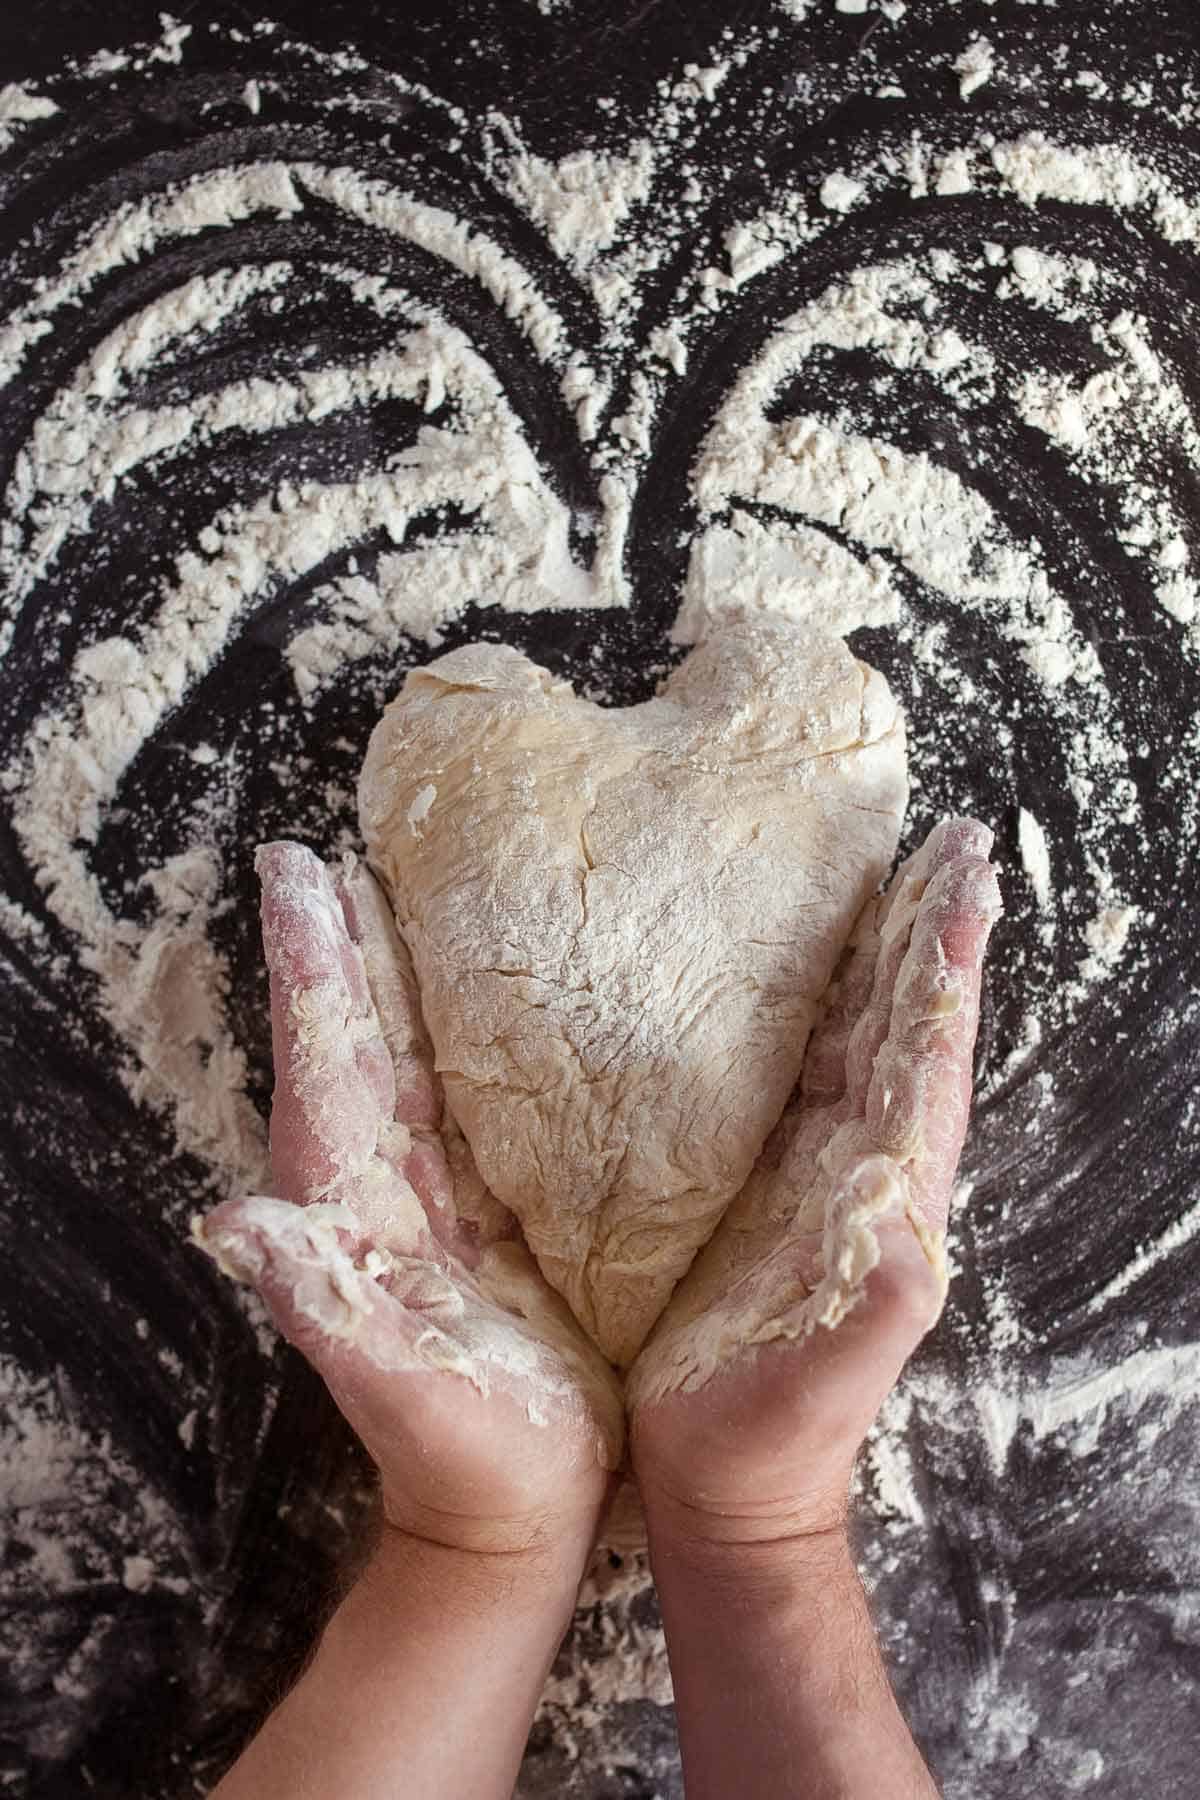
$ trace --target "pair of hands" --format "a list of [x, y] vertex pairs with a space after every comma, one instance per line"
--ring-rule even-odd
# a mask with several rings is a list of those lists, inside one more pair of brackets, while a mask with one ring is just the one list
[[[198, 1228], [199, 1240], [229, 1271], [257, 1287], [280, 1330], [311, 1360], [378, 1466], [386, 1525], [456, 1550], [505, 1553], [568, 1540], [590, 1547], [611, 1495], [619, 1452], [620, 1398], [614, 1379], [543, 1282], [542, 1304], [501, 1306], [479, 1271], [498, 1251], [526, 1257], [514, 1219], [483, 1189], [463, 1139], [445, 1113], [410, 965], [377, 889], [361, 864], [328, 869], [299, 845], [273, 844], [259, 854], [276, 1079], [270, 1143], [277, 1200], [252, 1197], [222, 1205]], [[808, 1536], [841, 1529], [854, 1460], [865, 1433], [906, 1359], [939, 1313], [945, 1290], [938, 1254], [968, 1113], [983, 950], [999, 905], [986, 828], [966, 819], [942, 823], [865, 912], [809, 1045], [802, 1083], [754, 1173], [768, 1202], [722, 1290], [704, 1295], [710, 1313], [737, 1314], [747, 1294], [764, 1329], [756, 1345], [730, 1348], [714, 1374], [697, 1386], [655, 1395], [655, 1339], [631, 1377], [630, 1462], [652, 1525], [715, 1547]], [[787, 1335], [798, 1297], [819, 1289], [835, 1247], [829, 1233], [799, 1229], [814, 1195], [886, 1181], [904, 1203], [872, 1223], [879, 1258], [841, 1322]], [[541, 1279], [530, 1266], [515, 1294]]]

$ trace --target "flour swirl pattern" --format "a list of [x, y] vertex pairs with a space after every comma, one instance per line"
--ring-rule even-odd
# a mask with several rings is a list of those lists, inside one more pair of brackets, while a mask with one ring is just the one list
[[[739, 609], [824, 621], [885, 672], [911, 723], [914, 839], [942, 812], [973, 811], [997, 825], [1008, 869], [981, 1046], [981, 1095], [959, 1230], [963, 1278], [944, 1330], [866, 1460], [864, 1482], [880, 1529], [870, 1567], [905, 1684], [905, 1596], [888, 1561], [899, 1545], [927, 1571], [918, 1616], [952, 1560], [963, 1572], [962, 1643], [989, 1646], [963, 1704], [977, 1708], [976, 1794], [1034, 1755], [1007, 1720], [1042, 1680], [1031, 1550], [990, 1548], [1006, 1479], [1050, 1531], [1052, 1478], [1094, 1495], [1103, 1458], [1142, 1492], [1129, 1419], [1180, 1458], [1181, 1372], [1195, 1337], [1197, 961], [1184, 891], [1196, 862], [1200, 676], [1200, 393], [1195, 372], [1200, 204], [1194, 21], [1172, 0], [1149, 35], [1134, 5], [952, 9], [870, 0], [862, 14], [800, 0], [753, 8], [738, 25], [647, 24], [647, 65], [585, 5], [487, 10], [476, 49], [434, 29], [406, 52], [307, 42], [284, 24], [245, 30], [166, 20], [156, 39], [73, 55], [0, 89], [0, 450], [0, 701], [9, 1100], [17, 1119], [2, 1209], [32, 1240], [1, 1356], [34, 1367], [25, 1410], [49, 1420], [45, 1370], [70, 1358], [69, 1339], [41, 1323], [73, 1241], [85, 1266], [106, 1232], [181, 1295], [200, 1283], [216, 1343], [252, 1347], [260, 1433], [287, 1402], [267, 1339], [183, 1260], [181, 1223], [200, 1198], [262, 1182], [269, 1069], [252, 895], [253, 842], [296, 833], [327, 852], [354, 841], [353, 779], [376, 710], [414, 663], [483, 634], [515, 643], [602, 700], [639, 699], [709, 624]], [[121, 1405], [206, 1417], [212, 1367], [181, 1336], [177, 1393], [130, 1388]], [[202, 1456], [214, 1491], [237, 1496], [250, 1422], [219, 1401]], [[168, 1578], [203, 1593], [213, 1577], [186, 1499], [155, 1552]], [[112, 1300], [103, 1355], [129, 1361], [149, 1276]], [[1082, 1710], [1056, 1750], [1067, 1785], [1103, 1781]], [[928, 1545], [929, 1471], [942, 1472], [953, 1553]], [[1105, 1528], [1139, 1568], [1132, 1514], [1108, 1499]], [[1087, 1563], [1092, 1526], [1058, 1521], [1066, 1560]], [[47, 1168], [30, 1176], [18, 1146], [47, 1142]], [[100, 1663], [84, 1658], [83, 1689], [102, 1693]]]

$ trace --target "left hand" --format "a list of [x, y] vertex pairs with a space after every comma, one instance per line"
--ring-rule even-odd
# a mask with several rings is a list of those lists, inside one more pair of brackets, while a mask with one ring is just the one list
[[841, 1531], [855, 1455], [880, 1405], [917, 1343], [939, 1316], [945, 1293], [943, 1242], [953, 1181], [968, 1118], [983, 952], [1001, 906], [986, 828], [969, 819], [940, 824], [862, 917], [809, 1046], [801, 1083], [747, 1185], [680, 1286], [630, 1375], [629, 1390], [633, 1462], [650, 1526], [714, 1545], [750, 1544]]
[[464, 1140], [446, 1114], [408, 956], [377, 886], [361, 863], [329, 868], [297, 844], [278, 843], [259, 851], [276, 1080], [270, 1133], [276, 1198], [253, 1196], [225, 1203], [195, 1227], [196, 1240], [225, 1270], [259, 1290], [280, 1330], [306, 1354], [379, 1467], [385, 1522], [403, 1531], [454, 1550], [507, 1552], [565, 1544], [582, 1567], [602, 1512], [622, 1447], [621, 1397], [612, 1372], [536, 1268], [510, 1213], [483, 1188]]

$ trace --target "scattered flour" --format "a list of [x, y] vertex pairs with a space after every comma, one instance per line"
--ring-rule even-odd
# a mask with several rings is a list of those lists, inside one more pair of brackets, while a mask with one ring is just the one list
[[986, 38], [981, 36], [973, 39], [966, 49], [954, 60], [953, 69], [959, 77], [959, 90], [961, 98], [965, 100], [991, 80], [995, 72], [995, 53], [992, 43]]
[[1124, 955], [1130, 932], [1140, 915], [1139, 908], [1127, 905], [1104, 906], [1087, 924], [1084, 935], [1091, 953], [1081, 966], [1081, 977], [1084, 982], [1090, 984], [1107, 977]]
[[[188, 1554], [167, 1502], [105, 1437], [89, 1428], [65, 1378], [32, 1380], [13, 1362], [0, 1359], [0, 1499], [10, 1574], [19, 1574], [20, 1607], [11, 1604], [19, 1595], [8, 1589], [9, 1606], [0, 1622], [0, 1642], [9, 1671], [21, 1664], [34, 1648], [14, 1635], [28, 1628], [27, 1599], [40, 1606], [37, 1581], [48, 1580], [53, 1587], [93, 1586], [100, 1604], [113, 1581], [138, 1594], [159, 1586], [173, 1593], [187, 1593], [192, 1582]], [[112, 1546], [104, 1552], [93, 1529], [95, 1514], [102, 1509]], [[121, 1544], [142, 1546], [136, 1553], [123, 1554]]]
[[1146, 321], [1122, 310], [1110, 319], [1095, 321], [1091, 335], [1099, 351], [1112, 358], [1105, 367], [1082, 383], [1038, 370], [1027, 370], [1016, 386], [1013, 398], [1021, 417], [1048, 437], [1092, 479], [1111, 485], [1118, 495], [1124, 518], [1119, 540], [1130, 555], [1147, 563], [1155, 596], [1165, 612], [1185, 626], [1194, 626], [1200, 616], [1200, 590], [1189, 542], [1190, 526], [1156, 485], [1154, 465], [1164, 442], [1171, 442], [1191, 465], [1200, 460], [1200, 434], [1180, 385], [1170, 379], [1148, 338]]
[[[434, 646], [472, 600], [514, 612], [630, 606], [629, 532], [641, 480], [690, 376], [697, 323], [743, 319], [791, 256], [835, 242], [865, 198], [896, 192], [914, 207], [982, 193], [1041, 212], [1101, 207], [1188, 255], [1200, 248], [1200, 209], [1176, 174], [1117, 142], [1064, 143], [1043, 132], [938, 142], [913, 132], [817, 178], [786, 179], [707, 238], [701, 221], [726, 190], [727, 170], [700, 155], [701, 134], [750, 52], [728, 35], [708, 63], [685, 64], [623, 141], [587, 142], [551, 162], [525, 146], [534, 130], [493, 116], [468, 144], [471, 121], [396, 78], [394, 93], [434, 104], [491, 179], [498, 209], [517, 207], [598, 317], [595, 335], [577, 344], [559, 295], [473, 221], [350, 166], [268, 158], [217, 168], [118, 206], [85, 229], [0, 325], [0, 390], [17, 391], [37, 350], [108, 281], [206, 235], [228, 235], [228, 262], [134, 307], [41, 406], [13, 463], [0, 526], [0, 631], [3, 647], [52, 586], [64, 556], [103, 528], [103, 510], [190, 455], [402, 401], [421, 409], [423, 423], [358, 477], [268, 484], [211, 513], [160, 576], [144, 619], [87, 624], [59, 692], [2, 773], [21, 848], [56, 929], [64, 928], [122, 1050], [131, 1095], [170, 1110], [180, 1138], [231, 1188], [261, 1180], [266, 1146], [229, 1007], [223, 876], [236, 767], [207, 742], [190, 752], [211, 785], [184, 822], [189, 843], [122, 894], [100, 880], [97, 846], [135, 802], [138, 756], [175, 729], [181, 706], [279, 590], [312, 579], [304, 612], [280, 644], [302, 710], [406, 638]], [[1137, 844], [1143, 817], [1125, 717], [1086, 612], [951, 451], [1000, 413], [1050, 446], [1067, 474], [1113, 493], [1122, 551], [1146, 581], [1154, 622], [1191, 670], [1200, 654], [1196, 531], [1159, 478], [1164, 445], [1193, 470], [1200, 462], [1194, 405], [1115, 267], [1046, 245], [994, 241], [888, 254], [831, 281], [783, 320], [773, 305], [750, 349], [720, 377], [690, 476], [693, 509], [675, 638], [687, 644], [735, 608], [893, 633], [946, 710], [985, 708], [984, 676], [953, 642], [952, 619], [1017, 681], [1027, 677], [1061, 756], [1080, 841], [1067, 846], [1021, 807], [1016, 846], [1038, 907], [1072, 943], [1074, 981], [1028, 966], [1029, 1009], [990, 1091], [1019, 1076], [1045, 1037], [1110, 988], [1157, 915], [1113, 874], [1115, 843]], [[892, 1397], [865, 1455], [864, 1481], [884, 1516], [902, 1527], [925, 1522], [909, 1438], [924, 1415], [978, 1437], [1000, 1477], [1016, 1441], [1057, 1441], [1088, 1459], [1111, 1411], [1178, 1413], [1200, 1376], [1197, 1346], [1146, 1347], [1107, 1369], [1088, 1357], [1058, 1361], [1042, 1384], [1022, 1385], [1019, 1320], [1002, 1287], [990, 1289], [987, 1375], [970, 1397], [923, 1373]], [[105, 1573], [130, 1599], [186, 1578], [164, 1513], [50, 1391], [1, 1366], [0, 1486], [44, 1579], [73, 1580], [80, 1504], [126, 1507], [131, 1553]], [[557, 393], [597, 492], [590, 516], [569, 506], [486, 350], [425, 300], [368, 266], [240, 262], [239, 227], [316, 218], [327, 207], [366, 241], [434, 257], [498, 310]], [[176, 375], [248, 307], [285, 302], [298, 281], [325, 282], [342, 303], [390, 326], [386, 350], [281, 376], [269, 371], [192, 395]], [[562, 1718], [631, 1694], [670, 1699], [661, 1638], [630, 1610], [647, 1574], [631, 1561], [620, 1605], [597, 1614], [606, 1658], [558, 1671], [543, 1702]], [[951, 421], [942, 440], [914, 450], [818, 380], [841, 355], [870, 361], [883, 414], [911, 381]], [[991, 1673], [980, 1677], [968, 1714], [1000, 1763], [1026, 1753], [1038, 1719]], [[160, 41], [93, 56], [86, 77], [114, 83], [184, 59], [190, 28], [164, 16]], [[1146, 1243], [1090, 1303], [1100, 1311], [1200, 1232], [1195, 1205]], [[53, 127], [60, 102], [16, 82], [0, 89], [0, 154]], [[783, 33], [825, 11], [899, 25], [901, 0], [780, 0]], [[1104, 1779], [1101, 1753], [1042, 1735], [1054, 1776], [1072, 1792]], [[1067, 375], [1046, 363], [1045, 324], [1086, 328], [1095, 364]], [[964, 102], [996, 77], [997, 50], [978, 36], [950, 63]], [[1004, 314], [1016, 352], [974, 342], [962, 295]], [[337, 105], [354, 109], [361, 58], [288, 47], [338, 78]], [[5, 898], [2, 923], [30, 954], [47, 955], [48, 924]], [[243, 131], [286, 85], [242, 84]], [[643, 320], [643, 294], [680, 258], [679, 288]], [[1191, 793], [1200, 742], [1177, 746], [1173, 779]], [[981, 725], [1002, 751], [1023, 723], [981, 711]], [[866, 56], [867, 93], [905, 97]], [[192, 1408], [177, 1429], [189, 1449], [200, 1423]], [[815, 397], [781, 408], [794, 383]]]
[[0, 154], [6, 151], [15, 143], [20, 126], [50, 118], [59, 111], [57, 104], [48, 97], [30, 93], [28, 83], [9, 83], [0, 88]]
[[1018, 841], [1022, 861], [1040, 909], [1044, 912], [1050, 911], [1053, 903], [1053, 878], [1049, 844], [1044, 830], [1039, 820], [1025, 808], [1021, 808], [1018, 821]]
[[1103, 1312], [1112, 1302], [1131, 1290], [1153, 1269], [1194, 1240], [1200, 1231], [1200, 1200], [1197, 1200], [1162, 1232], [1147, 1244], [1140, 1246], [1118, 1274], [1096, 1291], [1088, 1302], [1088, 1311], [1093, 1314]]
[[[633, 1552], [617, 1560], [601, 1550], [586, 1577], [577, 1604], [577, 1638], [561, 1656], [543, 1692], [539, 1713], [552, 1720], [560, 1734], [587, 1731], [605, 1723], [605, 1708], [634, 1696], [668, 1707], [674, 1699], [662, 1625], [642, 1623], [636, 1614], [651, 1579], [646, 1553]], [[598, 1646], [588, 1642], [594, 1633], [602, 1640]]]
[[[452, 265], [488, 293], [553, 368], [600, 480], [590, 563], [571, 545], [571, 521], [485, 357], [432, 309], [369, 271], [323, 263], [318, 274], [398, 328], [394, 347], [356, 365], [320, 367], [291, 380], [263, 377], [149, 407], [131, 397], [142, 375], [165, 369], [255, 299], [285, 296], [297, 273], [287, 262], [227, 267], [186, 282], [123, 320], [42, 409], [12, 467], [0, 548], [6, 624], [131, 478], [229, 434], [262, 434], [400, 397], [416, 399], [429, 417], [416, 446], [357, 482], [281, 486], [211, 517], [164, 584], [152, 624], [81, 648], [70, 686], [6, 774], [22, 843], [54, 914], [77, 936], [110, 1020], [130, 1049], [130, 1087], [172, 1101], [186, 1141], [241, 1180], [262, 1162], [261, 1130], [240, 1095], [245, 1063], [223, 1020], [224, 966], [208, 935], [221, 906], [219, 869], [203, 847], [147, 875], [141, 891], [158, 915], [149, 926], [116, 914], [88, 867], [91, 850], [137, 756], [197, 678], [228, 651], [248, 610], [273, 589], [380, 531], [392, 544], [367, 567], [323, 582], [285, 652], [304, 701], [403, 635], [431, 644], [471, 598], [513, 610], [629, 604], [624, 545], [639, 469], [653, 449], [664, 369], [677, 379], [688, 370], [688, 309], [638, 343], [626, 295], [610, 343], [636, 358], [624, 413], [605, 414], [613, 373], [571, 346], [564, 322], [521, 266], [466, 221], [351, 169], [266, 161], [212, 172], [119, 208], [84, 235], [0, 332], [0, 376], [11, 382], [61, 312], [81, 305], [98, 281], [200, 231], [224, 231], [258, 215], [297, 219], [316, 200], [384, 237], [401, 237]], [[1007, 640], [1059, 710], [1072, 791], [1091, 816], [1082, 852], [1100, 906], [1080, 933], [1079, 992], [1108, 978], [1139, 910], [1115, 891], [1103, 848], [1113, 826], [1137, 821], [1137, 800], [1096, 652], [1041, 569], [1036, 547], [1012, 540], [991, 508], [958, 473], [866, 433], [836, 412], [770, 419], [773, 396], [801, 370], [831, 352], [865, 352], [896, 377], [919, 371], [966, 410], [995, 403], [995, 355], [969, 342], [947, 317], [961, 262], [938, 253], [858, 270], [785, 321], [732, 380], [692, 472], [699, 517], [675, 633], [687, 643], [732, 608], [778, 610], [843, 629], [893, 627], [958, 700], [971, 698], [937, 631], [914, 633], [898, 574], [914, 576]], [[1127, 469], [1130, 411], [1143, 447], [1169, 437], [1194, 459], [1200, 451], [1189, 410], [1134, 313], [1115, 309], [1096, 317], [1092, 336], [1111, 366], [1078, 386], [1030, 366], [1009, 387], [1017, 412], [1095, 477], [1118, 483], [1129, 551], [1150, 563], [1163, 611], [1190, 627], [1198, 592], [1181, 521]], [[551, 164], [527, 150], [512, 123], [491, 121], [488, 154], [496, 178], [576, 276], [631, 279], [624, 238], [655, 191], [660, 144], [677, 150], [690, 108], [717, 100], [728, 60], [666, 85], [655, 130], [618, 150], [579, 149]], [[1063, 146], [1036, 132], [989, 150], [992, 172], [1023, 202], [1147, 207], [1172, 242], [1195, 241], [1194, 217], [1165, 179], [1116, 146]], [[724, 230], [727, 269], [701, 289], [704, 305], [729, 303], [812, 232], [803, 194], [778, 193], [772, 207]], [[1017, 245], [1008, 252], [998, 297], [1071, 320], [1087, 316], [1105, 285], [1094, 263]], [[1019, 849], [1042, 911], [1051, 903], [1051, 845], [1029, 812], [1021, 813]], [[890, 170], [882, 164], [827, 175], [820, 191], [825, 213], [845, 211]], [[969, 192], [974, 153], [961, 147], [929, 162], [933, 192]], [[980, 37], [955, 61], [966, 95], [992, 71], [992, 46]], [[49, 119], [56, 103], [8, 87], [4, 117]], [[418, 522], [452, 505], [464, 528], [410, 543]], [[167, 22], [159, 55], [180, 56], [187, 31]]]
[[1166, 240], [1195, 247], [1200, 241], [1200, 208], [1178, 194], [1165, 174], [1143, 163], [1125, 147], [1117, 144], [1062, 145], [1035, 130], [1016, 140], [994, 144], [990, 153], [993, 166], [1013, 193], [1031, 207], [1047, 200], [1069, 205], [1102, 205], [1119, 212], [1147, 210], [1156, 229]]
[[655, 156], [651, 142], [643, 138], [632, 145], [627, 155], [617, 156], [591, 151], [579, 151], [552, 165], [522, 149], [510, 159], [507, 190], [544, 232], [556, 254], [577, 272], [586, 271], [601, 253], [611, 248], [634, 207], [650, 198]]
[[[295, 271], [280, 262], [197, 277], [129, 317], [106, 338], [44, 409], [13, 466], [0, 557], [8, 619], [130, 476], [229, 432], [262, 433], [399, 396], [416, 398], [430, 418], [417, 451], [352, 484], [281, 488], [214, 517], [179, 559], [150, 628], [87, 645], [76, 657], [73, 699], [45, 718], [6, 781], [16, 795], [18, 831], [54, 912], [81, 940], [110, 1018], [135, 1055], [129, 1079], [139, 1095], [172, 1097], [185, 1140], [243, 1181], [261, 1163], [261, 1130], [239, 1094], [245, 1065], [222, 1020], [223, 963], [206, 943], [220, 878], [203, 852], [148, 875], [143, 890], [160, 903], [159, 923], [148, 928], [114, 916], [88, 869], [89, 850], [134, 758], [196, 677], [226, 651], [246, 609], [274, 585], [316, 568], [333, 552], [382, 529], [395, 545], [366, 573], [342, 575], [315, 594], [316, 619], [293, 636], [286, 651], [303, 698], [404, 633], [432, 644], [468, 598], [489, 599], [510, 610], [628, 604], [622, 552], [637, 465], [650, 451], [658, 386], [646, 376], [633, 390], [638, 407], [613, 423], [630, 463], [599, 455], [601, 518], [590, 569], [570, 549], [570, 516], [547, 481], [490, 367], [460, 333], [410, 296], [363, 271], [321, 264], [320, 274], [400, 327], [395, 347], [357, 366], [320, 368], [291, 381], [259, 378], [152, 409], [125, 398], [142, 373], [164, 366], [255, 298], [284, 292]], [[695, 497], [711, 523], [696, 535], [676, 633], [686, 642], [733, 605], [821, 618], [833, 628], [903, 623], [893, 559], [960, 605], [986, 613], [1048, 688], [1102, 690], [1094, 650], [1073, 632], [1068, 605], [957, 474], [855, 432], [837, 418], [766, 421], [767, 403], [788, 376], [825, 348], [865, 348], [894, 370], [921, 369], [959, 393], [994, 391], [993, 362], [939, 319], [938, 281], [954, 271], [908, 263], [863, 270], [792, 317], [734, 381], [695, 467]], [[567, 346], [561, 322], [508, 257], [447, 214], [345, 169], [262, 164], [199, 176], [179, 190], [126, 205], [92, 232], [4, 329], [5, 371], [11, 380], [59, 310], [79, 303], [102, 276], [196, 230], [228, 228], [260, 209], [288, 218], [303, 213], [309, 193], [383, 232], [405, 235], [479, 281], [525, 332], [534, 352], [562, 366], [564, 392], [590, 435], [600, 383]], [[612, 248], [632, 208], [649, 196], [654, 154], [642, 139], [623, 157], [582, 152], [551, 168], [519, 152], [505, 175], [566, 262], [583, 271]], [[409, 549], [412, 522], [449, 503], [470, 525]], [[1013, 276], [1047, 305], [1055, 290], [1044, 267], [1014, 256]], [[1101, 976], [1115, 958], [1111, 923], [1080, 963], [1084, 978]], [[1090, 742], [1077, 734], [1068, 745], [1081, 789], [1095, 789]], [[659, 331], [652, 349], [678, 373], [687, 365], [683, 338]], [[735, 233], [726, 234], [736, 287], [776, 259], [748, 263]], [[746, 510], [746, 502], [783, 508], [797, 523], [785, 528]], [[1154, 418], [1164, 430], [1177, 422], [1181, 401], [1172, 393]], [[1147, 368], [1134, 326], [1112, 328]], [[1121, 756], [1116, 732], [1103, 739], [1107, 763]], [[1110, 795], [1128, 790], [1105, 769]], [[1108, 872], [1093, 856], [1098, 889]], [[171, 984], [190, 983], [186, 1005]]]
[[1019, 1367], [1006, 1367], [1016, 1338], [1002, 1292], [995, 1312], [996, 1296], [988, 1296], [992, 1327], [989, 1372], [967, 1391], [939, 1371], [911, 1369], [903, 1387], [891, 1393], [866, 1445], [861, 1478], [890, 1516], [916, 1527], [926, 1524], [925, 1506], [919, 1498], [910, 1427], [922, 1428], [936, 1420], [954, 1434], [978, 1434], [986, 1445], [996, 1478], [1004, 1478], [1017, 1439], [1033, 1444], [1055, 1436], [1081, 1458], [1094, 1456], [1111, 1410], [1152, 1415], [1151, 1435], [1197, 1407], [1200, 1344], [1143, 1348], [1102, 1368], [1089, 1353], [1056, 1360], [1035, 1383], [1023, 1380]]
[[820, 202], [827, 210], [840, 213], [848, 213], [864, 197], [865, 189], [861, 183], [847, 175], [844, 171], [838, 170], [827, 176], [822, 183], [820, 190]]

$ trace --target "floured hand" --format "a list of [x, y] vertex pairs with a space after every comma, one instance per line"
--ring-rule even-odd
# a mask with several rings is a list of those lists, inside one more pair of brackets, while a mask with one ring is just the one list
[[226, 1203], [195, 1227], [196, 1240], [229, 1273], [258, 1289], [280, 1330], [311, 1360], [380, 1469], [385, 1518], [405, 1531], [460, 1549], [522, 1549], [567, 1522], [578, 1532], [597, 1522], [622, 1445], [621, 1397], [611, 1371], [537, 1270], [508, 1211], [484, 1189], [464, 1141], [445, 1111], [408, 958], [372, 877], [354, 858], [330, 870], [302, 846], [278, 842], [259, 851], [276, 1077], [270, 1139], [277, 1198], [254, 1196]]
[[862, 916], [811, 1040], [801, 1082], [748, 1183], [677, 1292], [631, 1374], [629, 1389], [634, 1464], [650, 1520], [713, 1542], [754, 1542], [841, 1525], [853, 1461], [866, 1431], [909, 1354], [940, 1313], [945, 1291], [944, 1236], [950, 1197], [969, 1110], [983, 952], [1001, 902], [988, 855], [992, 834], [971, 820], [942, 823]]

